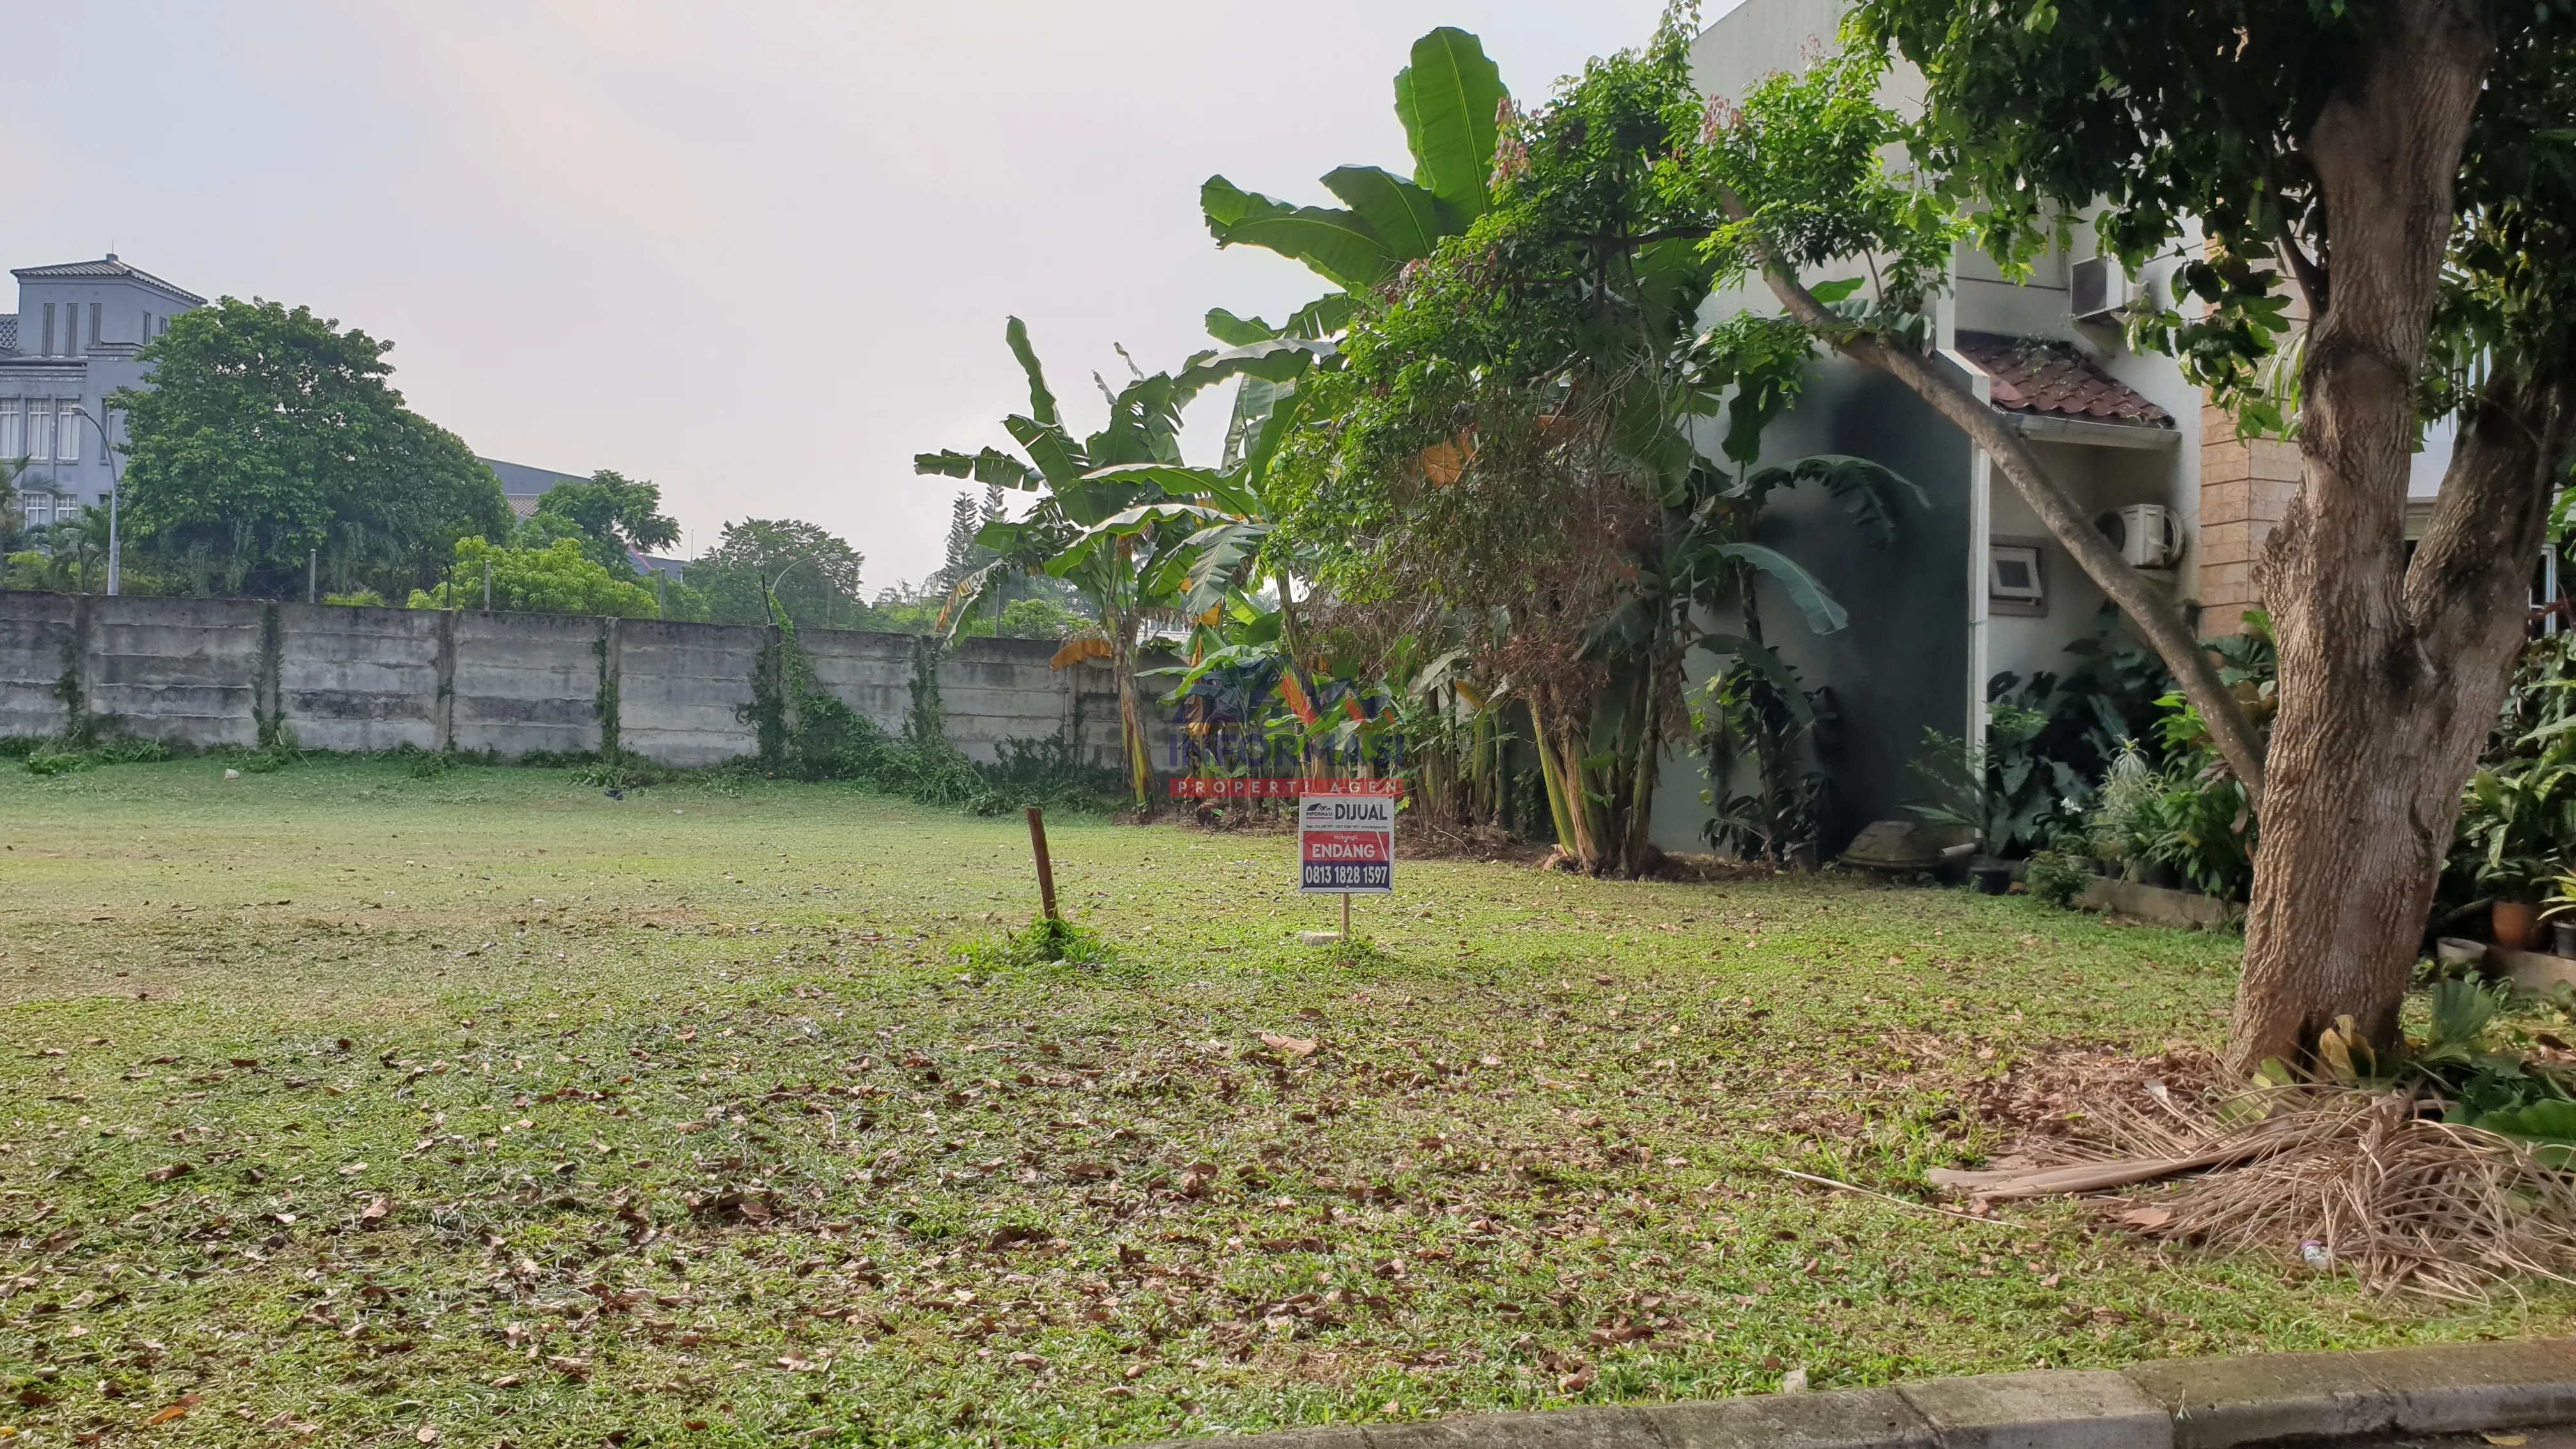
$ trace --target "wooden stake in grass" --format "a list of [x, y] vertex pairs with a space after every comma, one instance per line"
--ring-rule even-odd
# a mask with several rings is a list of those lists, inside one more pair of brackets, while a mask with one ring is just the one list
[[1049, 920], [1058, 919], [1058, 911], [1050, 857], [1041, 808], [1033, 805], [1024, 810], [1030, 833], [1041, 894], [1044, 917]]

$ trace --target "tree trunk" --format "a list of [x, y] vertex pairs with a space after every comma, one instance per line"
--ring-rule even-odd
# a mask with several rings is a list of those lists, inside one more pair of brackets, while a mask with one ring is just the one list
[[1133, 617], [1120, 617], [1112, 628], [1113, 684], [1118, 700], [1127, 771], [1136, 806], [1140, 811], [1148, 808], [1151, 764], [1137, 691], [1134, 660], [1137, 625]]
[[2255, 566], [2279, 647], [2279, 689], [2246, 950], [2227, 1054], [2232, 1070], [2302, 1061], [2321, 1030], [2347, 1015], [2374, 1045], [2396, 1041], [2398, 1012], [2468, 775], [2496, 717], [2511, 660], [2525, 633], [2524, 597], [2540, 537], [2547, 467], [2522, 413], [2546, 397], [2509, 379], [2490, 387], [2462, 433], [2429, 536], [2410, 570], [2403, 529], [2418, 390], [2440, 273], [2453, 222], [2452, 188], [2495, 41], [2468, 0], [2396, 0], [2377, 24], [2377, 44], [2323, 109], [2305, 144], [2332, 230], [2301, 380], [2302, 486]]

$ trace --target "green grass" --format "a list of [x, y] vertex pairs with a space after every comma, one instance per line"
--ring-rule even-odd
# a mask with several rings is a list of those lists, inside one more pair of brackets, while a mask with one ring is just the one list
[[2230, 1258], [2145, 1245], [2064, 1202], [1974, 1223], [1787, 1179], [1793, 1167], [1919, 1199], [1919, 1171], [1994, 1147], [1979, 1085], [2090, 1048], [2140, 1053], [2218, 1040], [2235, 962], [2231, 937], [2115, 927], [2015, 899], [1817, 879], [1711, 885], [1596, 883], [1504, 864], [1405, 863], [1397, 896], [1358, 905], [1367, 950], [1297, 947], [1338, 905], [1295, 896], [1286, 838], [1056, 821], [1052, 841], [1065, 901], [1115, 954], [1083, 967], [1008, 948], [1035, 898], [1021, 824], [940, 814], [837, 788], [692, 781], [607, 799], [561, 772], [316, 762], [225, 783], [216, 760], [0, 777], [0, 1420], [33, 1444], [124, 1432], [182, 1406], [151, 1438], [201, 1443], [748, 1444], [834, 1429], [853, 1443], [1078, 1443], [1563, 1403], [1766, 1392], [1797, 1365], [1821, 1388], [1968, 1371], [2565, 1330], [2575, 1298], [2551, 1287], [2473, 1310], [2373, 1298], [2280, 1254]]

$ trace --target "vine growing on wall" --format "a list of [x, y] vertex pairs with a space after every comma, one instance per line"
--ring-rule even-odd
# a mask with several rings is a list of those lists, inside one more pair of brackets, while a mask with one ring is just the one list
[[781, 618], [771, 628], [753, 670], [753, 698], [737, 712], [755, 734], [757, 768], [771, 776], [810, 781], [846, 780], [924, 803], [995, 814], [1027, 804], [1092, 811], [1107, 808], [1119, 786], [1117, 771], [1083, 767], [1068, 740], [1011, 741], [998, 764], [982, 765], [970, 759], [946, 738], [937, 675], [941, 652], [937, 639], [914, 638], [907, 714], [899, 733], [890, 733], [823, 687], [791, 621]]

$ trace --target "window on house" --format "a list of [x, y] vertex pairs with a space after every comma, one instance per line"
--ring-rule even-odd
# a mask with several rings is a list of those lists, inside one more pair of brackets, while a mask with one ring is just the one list
[[1989, 611], [1998, 614], [2040, 616], [2046, 612], [2041, 546], [2034, 540], [1994, 540], [1989, 543]]
[[96, 345], [103, 337], [102, 325], [103, 311], [103, 303], [94, 302], [89, 305], [89, 333], [92, 345]]
[[53, 355], [55, 351], [55, 304], [47, 303], [41, 307], [41, 333], [39, 355]]
[[31, 400], [28, 407], [26, 456], [31, 460], [50, 461], [53, 453], [53, 411], [43, 400]]
[[59, 415], [57, 423], [56, 457], [59, 462], [76, 463], [80, 461], [83, 431], [87, 425], [76, 411], [77, 404], [70, 402], [59, 403]]
[[23, 404], [17, 399], [0, 399], [0, 460], [13, 462], [25, 455]]
[[19, 496], [22, 516], [26, 526], [30, 528], [44, 527], [51, 521], [51, 501], [48, 495], [32, 492], [22, 492]]

